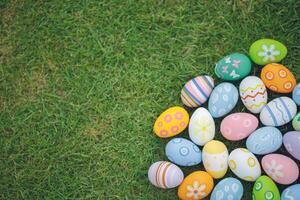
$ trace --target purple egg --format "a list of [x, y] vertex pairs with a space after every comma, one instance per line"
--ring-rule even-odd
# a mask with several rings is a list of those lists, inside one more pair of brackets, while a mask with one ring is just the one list
[[298, 160], [300, 160], [300, 132], [298, 131], [291, 131], [289, 132], [288, 132], [284, 135], [283, 140], [284, 145], [287, 150], [292, 156]]

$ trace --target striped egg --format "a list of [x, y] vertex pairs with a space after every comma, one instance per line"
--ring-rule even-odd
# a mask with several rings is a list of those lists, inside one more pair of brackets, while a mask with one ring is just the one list
[[296, 114], [297, 110], [297, 106], [296, 105], [292, 99], [288, 97], [280, 97], [273, 100], [266, 105], [262, 110], [260, 114], [260, 119], [262, 123], [266, 126], [281, 126], [288, 123], [293, 119]]
[[159, 161], [154, 163], [150, 166], [150, 167], [148, 171], [148, 178], [149, 180], [153, 185], [157, 187], [166, 189], [167, 188], [172, 188], [176, 187], [181, 184], [184, 178], [184, 175], [181, 169], [177, 166], [176, 165], [166, 161]]
[[212, 77], [206, 75], [202, 75], [192, 79], [186, 83], [181, 91], [181, 99], [184, 104], [189, 107], [198, 107], [205, 103], [209, 97], [214, 87], [214, 81]]

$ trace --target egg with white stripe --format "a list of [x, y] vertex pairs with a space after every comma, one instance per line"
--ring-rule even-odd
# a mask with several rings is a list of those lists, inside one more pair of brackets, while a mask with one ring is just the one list
[[181, 99], [184, 104], [189, 107], [198, 107], [202, 105], [206, 102], [210, 95], [214, 87], [214, 81], [212, 77], [205, 75], [201, 76], [199, 76], [192, 79], [186, 83], [181, 91]]
[[184, 178], [184, 175], [181, 169], [177, 166], [176, 165], [166, 161], [159, 161], [154, 163], [150, 166], [150, 167], [148, 171], [148, 178], [149, 180], [153, 185], [157, 187], [166, 189], [167, 188], [172, 188], [176, 187], [181, 184]]
[[267, 126], [280, 126], [284, 125], [288, 123], [293, 119], [296, 114], [297, 110], [297, 106], [296, 105], [292, 99], [288, 97], [280, 97], [273, 100], [266, 105], [262, 110], [260, 114], [260, 119], [263, 124]]

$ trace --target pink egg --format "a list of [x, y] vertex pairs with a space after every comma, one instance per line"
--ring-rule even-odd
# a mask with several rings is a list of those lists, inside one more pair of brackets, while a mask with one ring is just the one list
[[222, 120], [220, 128], [222, 134], [225, 138], [229, 140], [236, 141], [241, 140], [247, 137], [254, 131], [255, 131], [258, 126], [258, 120], [254, 115], [247, 113], [234, 113], [230, 115], [229, 115]]
[[271, 177], [275, 182], [286, 185], [292, 183], [298, 179], [299, 175], [299, 169], [296, 163], [290, 158], [286, 156], [279, 154], [271, 154], [264, 156], [262, 159], [262, 166], [267, 175]]

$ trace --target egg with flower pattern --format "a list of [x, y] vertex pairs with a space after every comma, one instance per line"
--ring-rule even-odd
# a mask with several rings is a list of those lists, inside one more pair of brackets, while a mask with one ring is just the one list
[[288, 93], [292, 92], [296, 85], [296, 80], [294, 76], [290, 70], [286, 67], [280, 64], [275, 63], [271, 63], [263, 67], [263, 68], [261, 72], [261, 79], [267, 88], [275, 92], [282, 93]]
[[300, 160], [300, 131], [291, 131], [284, 134], [283, 141], [284, 145], [287, 150], [295, 159]]
[[187, 111], [183, 108], [178, 106], [176, 106], [168, 109], [161, 114], [156, 120], [153, 129], [155, 133], [158, 137], [165, 138], [171, 137], [177, 135], [183, 131], [187, 127], [189, 120], [189, 115]]
[[244, 148], [237, 148], [230, 153], [228, 159], [228, 163], [230, 168], [232, 172], [240, 178], [246, 181], [255, 181], [261, 174], [261, 169], [260, 164], [255, 156], [248, 150]]
[[195, 171], [187, 176], [179, 187], [178, 190], [178, 195], [181, 200], [198, 200], [203, 199], [208, 196], [211, 192], [213, 188], [214, 184], [213, 177], [212, 179], [211, 175], [204, 171]]
[[226, 174], [228, 166], [228, 152], [227, 148], [224, 143], [221, 142], [216, 140], [212, 140], [205, 144], [202, 151], [203, 162], [205, 169], [212, 177], [216, 179], [221, 178]]
[[215, 125], [214, 120], [206, 108], [201, 107], [196, 110], [191, 117], [189, 125], [189, 136], [192, 141], [196, 144], [202, 146], [214, 138], [215, 134]]

